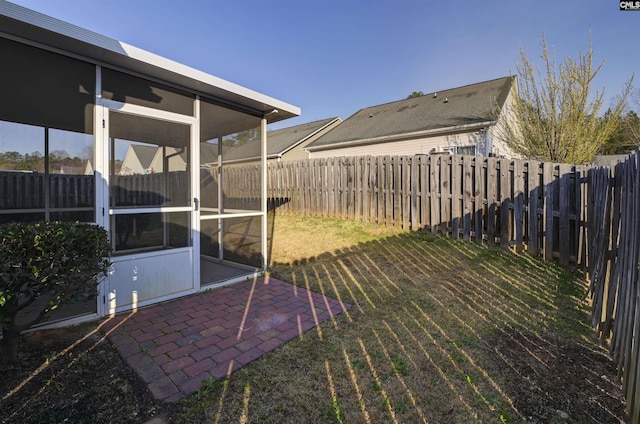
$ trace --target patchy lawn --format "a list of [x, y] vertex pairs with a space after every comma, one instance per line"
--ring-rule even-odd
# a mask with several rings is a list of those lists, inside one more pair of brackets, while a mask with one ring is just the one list
[[174, 405], [157, 404], [99, 333], [93, 333], [67, 353], [59, 354], [79, 335], [89, 334], [96, 325], [87, 325], [60, 332], [40, 332], [27, 336], [24, 368], [2, 370], [5, 378], [0, 390], [0, 417], [2, 422], [85, 422], [89, 416], [104, 422], [142, 422], [159, 413], [177, 422], [305, 423], [414, 423], [626, 423], [625, 406], [614, 368], [592, 334], [587, 304], [582, 301], [586, 287], [577, 273], [534, 259], [423, 233], [412, 233], [353, 222], [278, 215], [272, 235], [271, 273], [276, 277], [354, 305], [347, 312], [304, 334], [223, 381], [206, 381], [200, 392]]

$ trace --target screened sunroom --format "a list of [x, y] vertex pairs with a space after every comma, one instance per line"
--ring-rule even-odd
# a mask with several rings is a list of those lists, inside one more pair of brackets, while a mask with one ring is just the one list
[[[265, 269], [267, 253], [266, 166], [266, 124], [299, 115], [299, 108], [142, 50], [4, 1], [0, 1], [0, 152], [0, 223], [15, 221], [66, 220], [98, 223], [108, 230], [113, 249], [112, 272], [101, 285], [98, 301], [70, 306], [54, 315], [51, 320], [87, 319], [144, 306], [247, 278]], [[259, 139], [263, 146], [263, 161], [240, 178], [225, 171], [225, 151], [246, 138]]]

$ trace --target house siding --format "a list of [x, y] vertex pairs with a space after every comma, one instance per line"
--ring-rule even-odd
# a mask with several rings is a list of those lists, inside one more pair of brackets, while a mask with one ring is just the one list
[[476, 146], [477, 154], [483, 155], [485, 150], [485, 134], [481, 131], [475, 131], [471, 132], [447, 134], [433, 137], [427, 137], [408, 140], [382, 142], [373, 144], [313, 151], [309, 152], [309, 159], [348, 156], [354, 156], [369, 155], [373, 156], [394, 155], [404, 155], [427, 154], [440, 151], [446, 147], [461, 147], [473, 145]]

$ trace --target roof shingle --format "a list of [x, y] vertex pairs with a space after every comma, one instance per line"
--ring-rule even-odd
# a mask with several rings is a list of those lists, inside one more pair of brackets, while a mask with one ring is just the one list
[[399, 135], [490, 121], [494, 121], [496, 111], [502, 108], [512, 87], [516, 82], [515, 76], [511, 76], [442, 91], [425, 95], [361, 109], [330, 132], [308, 145], [309, 149], [337, 144], [341, 144], [390, 136]]

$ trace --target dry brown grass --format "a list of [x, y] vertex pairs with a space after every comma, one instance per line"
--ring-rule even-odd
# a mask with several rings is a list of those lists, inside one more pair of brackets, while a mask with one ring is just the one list
[[351, 304], [351, 308], [231, 376], [228, 380], [207, 383], [200, 392], [183, 402], [179, 422], [244, 423], [494, 423], [627, 422], [619, 384], [603, 349], [596, 345], [588, 321], [587, 305], [581, 300], [586, 287], [578, 274], [532, 258], [422, 233], [413, 233], [344, 221], [278, 215], [272, 241], [271, 271], [275, 277]]

